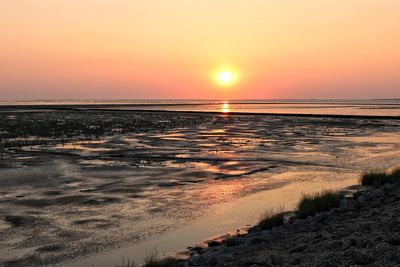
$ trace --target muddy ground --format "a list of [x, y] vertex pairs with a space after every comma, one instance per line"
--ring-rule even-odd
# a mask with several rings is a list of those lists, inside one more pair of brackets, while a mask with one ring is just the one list
[[77, 110], [1, 110], [0, 120], [0, 266], [38, 266], [65, 263], [72, 259], [106, 252], [110, 249], [140, 242], [188, 224], [202, 217], [217, 204], [224, 203], [265, 190], [271, 190], [293, 183], [305, 183], [312, 179], [319, 179], [327, 183], [356, 177], [362, 170], [389, 167], [397, 163], [400, 155], [400, 121], [392, 119], [239, 115], [223, 114]]

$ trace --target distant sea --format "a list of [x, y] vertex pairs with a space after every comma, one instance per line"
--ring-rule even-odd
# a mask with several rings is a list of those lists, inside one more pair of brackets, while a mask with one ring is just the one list
[[247, 113], [298, 114], [342, 115], [381, 116], [400, 116], [400, 99], [382, 99], [360, 100], [317, 100], [313, 99], [295, 100], [195, 100], [117, 100], [40, 100], [18, 101], [0, 101], [0, 105], [27, 105], [31, 106], [38, 105], [43, 105], [48, 106], [59, 105], [63, 106], [68, 105], [72, 106], [108, 109], [133, 110], [150, 110], [173, 111], [219, 112], [228, 113], [232, 112]]

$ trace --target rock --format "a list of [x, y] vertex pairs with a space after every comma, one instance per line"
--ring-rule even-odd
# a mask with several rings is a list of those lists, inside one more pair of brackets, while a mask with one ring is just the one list
[[[203, 255], [190, 258], [187, 262], [188, 266], [211, 266], [216, 264], [217, 262], [217, 261], [213, 255], [209, 255], [203, 254]], [[209, 254], [208, 252], [207, 254]]]
[[294, 258], [296, 259], [292, 260], [290, 264], [293, 265], [299, 265], [301, 262], [300, 258]]
[[325, 213], [319, 213], [314, 217], [314, 221], [316, 222], [320, 222], [326, 219], [327, 218], [327, 214]]
[[302, 245], [298, 246], [290, 251], [290, 253], [298, 253], [303, 251], [309, 246], [305, 245]]
[[335, 262], [331, 261], [324, 261], [320, 263], [316, 266], [321, 267], [340, 267], [343, 266]]
[[[372, 202], [371, 205], [372, 208], [378, 208], [382, 206], [382, 203], [378, 200], [376, 200]], [[372, 215], [374, 215], [372, 216], [377, 215], [377, 212], [375, 211], [374, 210]]]
[[384, 227], [386, 231], [395, 232], [400, 232], [400, 221], [396, 218], [392, 219], [388, 219], [384, 221]]
[[365, 196], [361, 196], [357, 198], [357, 203], [359, 204], [363, 204], [365, 201], [366, 200]]
[[383, 203], [387, 204], [388, 203], [394, 202], [396, 199], [396, 197], [387, 197], [383, 199]]
[[400, 244], [400, 236], [397, 234], [390, 236], [387, 240], [388, 243], [394, 246], [399, 246]]
[[291, 224], [295, 222], [296, 221], [296, 217], [294, 216], [292, 216], [288, 218], [288, 223]]
[[327, 244], [327, 248], [329, 249], [336, 250], [343, 249], [341, 248], [345, 245], [344, 244], [342, 241], [338, 240], [334, 241], [333, 241]]
[[[205, 249], [206, 253], [202, 254], [201, 266], [211, 266], [215, 264], [222, 266], [290, 266], [296, 265], [329, 267], [363, 265], [376, 266], [400, 266], [400, 201], [400, 184], [373, 189], [360, 193], [357, 200], [350, 198], [341, 201], [339, 209], [319, 213], [306, 219], [293, 218], [283, 227], [275, 228], [271, 230], [261, 231], [256, 228], [241, 238], [242, 244], [231, 247], [221, 246], [219, 241], [210, 242], [210, 247], [216, 247]], [[226, 254], [223, 249], [229, 249]]]
[[299, 220], [295, 222], [290, 226], [292, 226], [294, 230], [299, 230], [305, 228], [309, 223], [307, 221], [303, 220]]
[[340, 208], [344, 208], [348, 206], [348, 200], [346, 199], [342, 199], [340, 203], [340, 207], [339, 205]]
[[357, 243], [355, 239], [351, 237], [352, 238], [348, 238], [347, 241], [344, 246], [344, 250], [346, 250], [352, 247], [356, 246]]
[[370, 263], [374, 261], [374, 260], [373, 256], [370, 255], [363, 251], [356, 249], [351, 249], [353, 250], [349, 251], [349, 255], [354, 263], [356, 264], [365, 265]]
[[394, 187], [392, 188], [387, 191], [387, 195], [390, 196], [399, 196], [400, 194], [400, 188], [396, 187]]
[[202, 263], [201, 257], [199, 256], [196, 256], [189, 258], [187, 261], [188, 266], [200, 266]]
[[388, 184], [384, 184], [383, 189], [386, 193], [387, 193], [392, 190], [396, 190], [398, 187], [399, 186], [395, 183], [386, 183]]
[[282, 265], [282, 261], [280, 257], [274, 254], [271, 254], [270, 256], [270, 260], [273, 265]]
[[251, 244], [258, 244], [268, 241], [264, 239], [259, 237], [255, 237], [249, 240], [250, 245]]
[[252, 260], [249, 260], [244, 263], [244, 265], [249, 266], [265, 266], [266, 264], [266, 259], [256, 259]]
[[373, 190], [369, 193], [371, 197], [372, 198], [380, 198], [384, 196], [385, 194], [383, 190], [381, 189], [375, 189], [377, 190]]
[[222, 245], [222, 243], [218, 241], [211, 241], [209, 242], [208, 243], [208, 247], [216, 247]]

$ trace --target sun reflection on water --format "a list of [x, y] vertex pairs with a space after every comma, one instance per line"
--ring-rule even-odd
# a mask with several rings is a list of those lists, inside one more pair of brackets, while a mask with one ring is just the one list
[[230, 106], [228, 102], [224, 102], [221, 107], [221, 112], [224, 113], [229, 113], [230, 111]]

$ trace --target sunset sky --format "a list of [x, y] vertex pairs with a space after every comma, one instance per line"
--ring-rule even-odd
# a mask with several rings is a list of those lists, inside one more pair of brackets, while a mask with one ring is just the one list
[[[112, 98], [221, 99], [312, 98], [400, 98], [400, 0], [394, 0], [137, 0], [0, 0], [0, 99]], [[225, 71], [223, 78], [229, 78], [226, 83], [215, 79]]]

